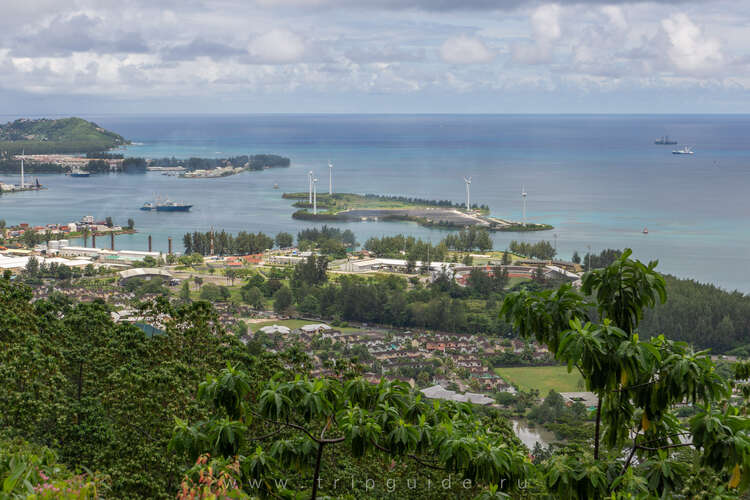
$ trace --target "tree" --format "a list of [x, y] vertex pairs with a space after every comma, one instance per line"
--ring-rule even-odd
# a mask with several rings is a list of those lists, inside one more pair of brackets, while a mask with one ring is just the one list
[[476, 245], [480, 251], [484, 252], [492, 249], [493, 245], [488, 230], [484, 228], [482, 228], [477, 232]]
[[[233, 335], [227, 335], [210, 305], [199, 302], [174, 309], [166, 299], [147, 304], [139, 312], [144, 321], [151, 322], [158, 318], [161, 332], [150, 337], [133, 325], [113, 322], [109, 307], [102, 303], [75, 304], [65, 301], [33, 300], [30, 288], [6, 279], [0, 279], [0, 391], [0, 425], [4, 436], [19, 436], [43, 446], [54, 447], [60, 458], [72, 470], [96, 470], [110, 477], [106, 497], [132, 499], [173, 498], [176, 483], [182, 472], [182, 460], [166, 452], [175, 416], [193, 419], [204, 419], [205, 411], [196, 405], [193, 389], [210, 373], [216, 373], [226, 362], [241, 363], [254, 377], [266, 378], [279, 369], [279, 363], [270, 358], [256, 364], [245, 363], [247, 356], [244, 346]], [[61, 495], [51, 491], [36, 493], [39, 498], [57, 498]], [[7, 480], [3, 470], [4, 458], [0, 458], [0, 476]], [[4, 444], [0, 442], [0, 456], [5, 452]], [[38, 470], [47, 470], [43, 462]]]
[[293, 297], [290, 289], [286, 286], [282, 286], [282, 287], [278, 289], [274, 295], [274, 311], [278, 313], [282, 313], [286, 311], [293, 303]]
[[[460, 475], [472, 483], [490, 486], [503, 483], [507, 491], [518, 494], [521, 481], [529, 476], [532, 468], [523, 449], [514, 442], [508, 425], [489, 418], [480, 422], [469, 407], [447, 403], [439, 405], [428, 404], [404, 382], [381, 381], [376, 386], [357, 376], [349, 380], [292, 378], [280, 373], [256, 397], [251, 397], [251, 379], [243, 371], [230, 365], [198, 387], [198, 397], [211, 411], [210, 419], [192, 424], [182, 420], [176, 422], [169, 449], [194, 459], [204, 454], [237, 461], [236, 467], [247, 480], [256, 480], [264, 490], [261, 495], [278, 496], [278, 479], [294, 471], [312, 500], [318, 498], [326, 450], [331, 449], [359, 461], [374, 455], [382, 455], [387, 461], [396, 460], [415, 464], [419, 468], [427, 468]], [[250, 429], [257, 422], [263, 425], [261, 432], [278, 436], [270, 446], [265, 445]], [[212, 469], [223, 462], [216, 461]]]
[[188, 303], [191, 301], [191, 295], [190, 290], [189, 283], [186, 279], [185, 281], [183, 281], [180, 289], [179, 296], [180, 298], [183, 302]]
[[237, 276], [237, 271], [234, 269], [225, 269], [225, 274], [226, 278], [230, 281], [230, 286], [233, 286], [234, 280]]
[[262, 293], [257, 286], [249, 286], [249, 284], [244, 286], [240, 289], [240, 293], [243, 301], [248, 304], [252, 306], [254, 309], [261, 310], [264, 308], [264, 298]]
[[113, 221], [111, 216], [107, 216], [105, 220], [105, 223], [107, 227], [112, 228], [113, 226]]
[[295, 267], [290, 283], [292, 288], [296, 290], [303, 285], [318, 285], [327, 282], [327, 273], [328, 259], [324, 256], [320, 256], [310, 255], [306, 261], [298, 263]]
[[573, 263], [578, 264], [582, 263], [581, 262], [581, 258], [576, 249], [573, 254], [572, 259], [571, 259]]
[[[629, 491], [643, 477], [658, 496], [671, 495], [688, 479], [690, 468], [676, 455], [680, 448], [694, 446], [697, 461], [720, 476], [736, 470], [736, 476], [750, 472], [750, 457], [740, 450], [750, 449], [750, 436], [740, 430], [743, 424], [731, 424], [738, 411], [730, 406], [722, 413], [711, 406], [729, 395], [728, 384], [716, 371], [707, 351], [695, 352], [686, 345], [659, 337], [646, 341], [640, 340], [636, 330], [645, 309], [666, 300], [664, 280], [655, 270], [656, 262], [645, 264], [630, 259], [631, 251], [627, 250], [612, 265], [584, 276], [582, 291], [593, 298], [600, 322], [592, 323], [588, 315], [588, 302], [567, 284], [554, 291], [513, 293], [506, 298], [501, 314], [515, 326], [524, 337], [535, 336], [538, 341], [546, 344], [557, 359], [580, 372], [588, 389], [598, 396], [593, 457], [555, 455], [550, 461], [546, 479], [546, 487], [559, 498], [577, 498], [585, 490], [585, 496], [604, 497], [614, 490]], [[673, 407], [684, 401], [703, 409], [686, 425], [674, 416]], [[603, 472], [610, 467], [617, 467], [621, 472], [612, 479]], [[629, 449], [626, 459], [616, 461], [623, 448]], [[613, 453], [602, 456], [600, 449], [603, 445]], [[739, 486], [739, 480], [734, 483], [730, 480], [730, 488]]]
[[134, 228], [134, 221], [132, 218], [128, 218], [127, 222], [127, 226], [128, 230], [133, 230]]
[[293, 236], [289, 233], [285, 232], [281, 232], [276, 235], [275, 240], [277, 247], [282, 248], [288, 248], [293, 246]]

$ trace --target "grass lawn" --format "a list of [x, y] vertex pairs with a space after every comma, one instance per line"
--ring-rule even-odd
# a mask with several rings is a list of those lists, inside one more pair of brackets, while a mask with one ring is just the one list
[[568, 374], [566, 366], [543, 366], [539, 367], [518, 367], [496, 368], [495, 372], [509, 382], [516, 385], [523, 390], [538, 389], [543, 397], [552, 389], [558, 392], [575, 392], [584, 391], [583, 385], [578, 384], [582, 379], [579, 373], [575, 370]]

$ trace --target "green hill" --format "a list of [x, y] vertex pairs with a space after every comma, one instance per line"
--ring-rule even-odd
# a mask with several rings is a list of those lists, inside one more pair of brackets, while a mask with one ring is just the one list
[[69, 153], [80, 153], [104, 151], [130, 142], [113, 132], [104, 129], [95, 123], [79, 118], [74, 117], [61, 119], [20, 119], [0, 125], [0, 152], [8, 155], [17, 154], [24, 150], [28, 154]]

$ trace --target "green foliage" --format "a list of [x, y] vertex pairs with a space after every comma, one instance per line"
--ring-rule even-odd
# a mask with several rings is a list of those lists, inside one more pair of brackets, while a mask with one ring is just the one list
[[532, 258], [543, 260], [551, 260], [556, 255], [556, 251], [553, 245], [548, 241], [542, 241], [535, 243], [519, 242], [514, 240], [510, 242], [509, 247], [508, 247], [512, 253], [520, 254]]
[[275, 293], [273, 297], [274, 301], [274, 311], [278, 313], [282, 313], [288, 310], [293, 304], [293, 298], [291, 290], [286, 286], [281, 286]]
[[[41, 445], [56, 448], [63, 462], [74, 468], [98, 470], [112, 478], [112, 498], [171, 498], [181, 474], [182, 462], [166, 452], [175, 415], [198, 420], [206, 412], [195, 402], [193, 389], [211, 372], [218, 370], [229, 360], [236, 363], [248, 361], [244, 345], [221, 329], [216, 315], [207, 303], [201, 302], [175, 308], [162, 301], [145, 306], [140, 313], [145, 318], [158, 319], [165, 333], [148, 338], [137, 327], [113, 323], [108, 309], [101, 303], [69, 305], [40, 299], [31, 305], [31, 292], [27, 287], [0, 279], [0, 386], [0, 428]], [[273, 370], [274, 361], [265, 361], [262, 366]]]
[[92, 151], [101, 151], [129, 143], [124, 138], [117, 134], [103, 129], [94, 123], [78, 118], [65, 118], [63, 119], [39, 119], [35, 120], [21, 119], [0, 126], [0, 150], [6, 151], [10, 154], [20, 154], [23, 148], [26, 154], [65, 153], [82, 153]]
[[[278, 373], [255, 398], [246, 374], [228, 365], [217, 377], [210, 378], [200, 386], [197, 397], [211, 406], [213, 412], [209, 419], [188, 427], [180, 420], [176, 424], [170, 448], [191, 458], [203, 453], [226, 458], [237, 457], [244, 486], [258, 479], [268, 493], [276, 494], [279, 480], [296, 473], [300, 489], [309, 486], [312, 499], [317, 497], [325, 449], [335, 447], [356, 460], [383, 452], [389, 459], [413, 461], [421, 467], [442, 469], [478, 485], [505, 484], [507, 491], [518, 491], [519, 480], [528, 478], [532, 473], [531, 465], [506, 422], [475, 417], [468, 405], [428, 403], [404, 383], [383, 381], [375, 386], [361, 378], [345, 380], [296, 378], [290, 379]], [[264, 438], [253, 438], [253, 432], [269, 432], [277, 436], [270, 448], [257, 443]]]
[[95, 499], [108, 492], [107, 478], [98, 474], [73, 474], [62, 464], [58, 463], [56, 454], [48, 448], [34, 446], [20, 439], [0, 439], [0, 499], [19, 499], [23, 498], [37, 500], [47, 499], [80, 500]]
[[[644, 309], [666, 300], [665, 281], [655, 270], [656, 263], [645, 264], [629, 259], [632, 251], [626, 250], [621, 257], [605, 268], [584, 275], [582, 291], [594, 298], [601, 323], [590, 323], [584, 298], [565, 285], [555, 292], [515, 293], [506, 298], [502, 314], [516, 326], [524, 337], [534, 336], [549, 347], [556, 357], [581, 373], [588, 389], [598, 395], [593, 461], [564, 455], [552, 456], [546, 476], [548, 489], [560, 498], [602, 498], [614, 490], [642, 490], [644, 485], [657, 495], [667, 496], [681, 490], [690, 473], [690, 465], [678, 455], [678, 448], [693, 446], [700, 451], [699, 462], [721, 475], [732, 471], [728, 487], [743, 490], [748, 486], [749, 438], [750, 420], [725, 402], [721, 414], [713, 406], [729, 396], [729, 383], [720, 376], [706, 351], [696, 352], [685, 343], [670, 341], [661, 336], [645, 341], [640, 340], [637, 331]], [[674, 406], [684, 402], [705, 408], [692, 418], [688, 427], [673, 415]], [[630, 451], [624, 462], [617, 458], [630, 440]], [[613, 455], [600, 455], [600, 444]], [[684, 436], [692, 436], [691, 441], [683, 441]]]
[[228, 288], [224, 286], [218, 285], [211, 283], [207, 283], [201, 287], [200, 296], [201, 300], [205, 300], [210, 302], [227, 301], [230, 297], [230, 293]]
[[294, 241], [293, 236], [289, 233], [285, 232], [281, 232], [276, 235], [275, 240], [276, 246], [280, 248], [287, 248], [293, 246]]
[[233, 235], [223, 230], [219, 232], [211, 231], [203, 233], [199, 232], [186, 233], [183, 238], [183, 242], [186, 254], [215, 255], [233, 255], [256, 254], [273, 247], [274, 239], [261, 232], [255, 234], [242, 231], [233, 236]]

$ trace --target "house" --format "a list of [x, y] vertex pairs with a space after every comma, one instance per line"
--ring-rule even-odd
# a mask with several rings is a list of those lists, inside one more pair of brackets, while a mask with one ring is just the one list
[[465, 402], [482, 405], [488, 405], [495, 402], [494, 400], [481, 394], [473, 393], [468, 392], [464, 394], [459, 394], [454, 391], [445, 389], [440, 385], [436, 385], [422, 390], [421, 391], [426, 397], [432, 399], [440, 399], [458, 402]]
[[273, 324], [275, 325], [271, 325], [262, 327], [259, 331], [269, 335], [278, 333], [280, 334], [287, 335], [291, 333], [291, 329], [289, 327]]
[[564, 392], [560, 393], [567, 406], [572, 406], [576, 402], [580, 402], [584, 404], [587, 408], [591, 410], [596, 408], [598, 404], [598, 398], [595, 393], [589, 392]]

